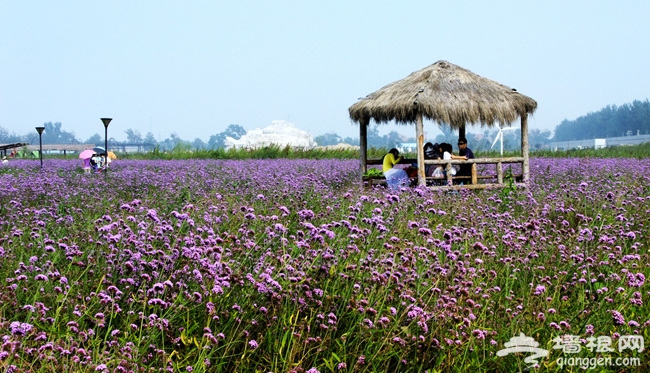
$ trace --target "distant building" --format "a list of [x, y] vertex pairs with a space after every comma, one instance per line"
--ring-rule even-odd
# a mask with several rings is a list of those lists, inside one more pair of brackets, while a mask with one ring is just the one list
[[551, 142], [549, 145], [551, 150], [558, 150], [581, 149], [593, 148], [595, 149], [604, 148], [610, 146], [618, 146], [637, 145], [643, 143], [650, 142], [650, 134], [640, 135], [634, 136], [627, 136], [593, 139], [566, 141], [561, 141]]
[[402, 143], [398, 144], [397, 149], [398, 149], [400, 153], [412, 153], [416, 152], [417, 147], [417, 143], [413, 143], [409, 142], [410, 143]]

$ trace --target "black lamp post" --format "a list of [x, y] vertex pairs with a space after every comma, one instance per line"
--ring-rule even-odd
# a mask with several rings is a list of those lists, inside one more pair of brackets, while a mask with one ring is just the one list
[[104, 146], [105, 152], [105, 156], [108, 157], [107, 137], [107, 130], [112, 118], [100, 118], [105, 128], [105, 148]]
[[45, 128], [46, 127], [41, 126], [39, 127], [35, 127], [39, 135], [39, 145], [40, 151], [39, 149], [40, 161], [41, 169], [43, 166], [42, 147], [42, 134]]

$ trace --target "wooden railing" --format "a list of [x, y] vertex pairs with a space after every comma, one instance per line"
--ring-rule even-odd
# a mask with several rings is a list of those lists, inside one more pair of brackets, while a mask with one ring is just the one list
[[[457, 189], [459, 188], [482, 189], [492, 187], [503, 187], [505, 184], [506, 173], [504, 171], [504, 165], [510, 165], [521, 164], [523, 169], [524, 157], [505, 157], [501, 158], [480, 158], [465, 160], [424, 160], [425, 166], [443, 166], [446, 170], [446, 178], [426, 177], [427, 184], [433, 187]], [[471, 165], [471, 171], [470, 175], [454, 175], [450, 172], [452, 165]], [[479, 174], [477, 165], [494, 165], [495, 169], [494, 173], [484, 173]], [[379, 181], [386, 179], [382, 177], [372, 177], [364, 176], [363, 181], [372, 186], [374, 180]], [[381, 159], [367, 159], [367, 165], [380, 165], [383, 163]], [[512, 173], [515, 182], [520, 183], [523, 181], [523, 173]], [[403, 159], [398, 163], [403, 164], [417, 164], [417, 159]], [[479, 183], [479, 180], [484, 181], [494, 180], [495, 182]], [[458, 183], [463, 182], [463, 185], [454, 185], [454, 182]]]

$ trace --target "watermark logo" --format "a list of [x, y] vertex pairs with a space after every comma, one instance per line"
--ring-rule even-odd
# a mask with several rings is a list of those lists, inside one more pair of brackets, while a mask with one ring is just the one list
[[[585, 339], [575, 335], [562, 335], [553, 339], [554, 344], [552, 348], [556, 350], [561, 350], [564, 355], [558, 358], [556, 362], [559, 367], [570, 366], [578, 366], [584, 369], [593, 369], [604, 366], [620, 367], [625, 366], [640, 366], [641, 362], [639, 357], [584, 357], [574, 356], [584, 349], [596, 353], [609, 353], [615, 351], [611, 337], [607, 336], [589, 337]], [[539, 359], [550, 356], [550, 351], [538, 347], [540, 343], [520, 332], [519, 337], [514, 337], [504, 344], [505, 348], [497, 351], [496, 355], [502, 357], [514, 353], [533, 353], [524, 359], [525, 363], [529, 364], [528, 369], [539, 365]], [[645, 348], [643, 335], [625, 335], [619, 337], [617, 342], [618, 352], [632, 351], [643, 352]]]
[[[555, 344], [552, 349], [561, 349], [563, 353], [567, 354], [578, 353], [582, 350], [582, 342], [580, 336], [572, 335], [563, 335], [552, 340]], [[603, 353], [616, 351], [611, 347], [612, 343], [612, 339], [608, 336], [599, 336], [597, 337], [589, 337], [585, 339], [586, 341], [584, 348], [589, 350], [590, 352]], [[640, 335], [623, 335], [618, 340], [618, 351], [623, 352], [627, 350], [640, 352], [644, 351], [644, 338]]]
[[[616, 350], [612, 346], [612, 339], [608, 336], [589, 337], [583, 340], [579, 336], [573, 335], [563, 335], [552, 340], [555, 344], [552, 349], [561, 349], [564, 354], [570, 354], [559, 357], [556, 362], [559, 367], [574, 366], [584, 369], [594, 369], [598, 367], [618, 367], [641, 366], [641, 359], [637, 357], [588, 357], [572, 356], [582, 350], [584, 341], [584, 348], [590, 352], [603, 353], [613, 352]], [[644, 338], [640, 335], [623, 335], [618, 338], [617, 346], [619, 354], [627, 350], [640, 352], [644, 351]]]
[[538, 358], [548, 357], [549, 353], [549, 350], [539, 348], [539, 343], [531, 337], [527, 337], [525, 334], [521, 333], [518, 337], [512, 337], [509, 342], [504, 344], [505, 349], [497, 351], [496, 355], [500, 357], [508, 355], [512, 353], [532, 353], [534, 354], [529, 356], [524, 359], [524, 363], [530, 364], [529, 369], [539, 364]]

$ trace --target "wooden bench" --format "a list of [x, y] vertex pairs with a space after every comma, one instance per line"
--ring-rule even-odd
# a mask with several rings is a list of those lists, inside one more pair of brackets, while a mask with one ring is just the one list
[[[447, 187], [450, 182], [455, 186], [461, 181], [466, 188], [469, 184], [474, 188], [488, 187], [493, 186], [503, 186], [507, 178], [503, 171], [502, 164], [523, 164], [523, 157], [510, 157], [508, 158], [481, 159], [461, 160], [425, 160], [425, 165], [441, 165], [448, 169], [453, 165], [471, 164], [473, 175], [463, 175], [453, 176], [449, 175], [445, 178], [426, 177], [427, 186], [441, 181], [440, 187]], [[364, 175], [362, 179], [364, 185], [371, 187], [375, 184], [386, 184], [385, 176], [370, 176]], [[478, 163], [479, 165], [492, 164], [496, 167], [496, 174], [478, 174], [477, 167]], [[383, 159], [368, 159], [365, 165], [383, 165]], [[515, 183], [520, 183], [524, 180], [522, 173], [512, 174]], [[402, 159], [398, 164], [414, 164], [418, 162], [414, 159]], [[479, 180], [496, 180], [496, 183], [479, 184]], [[413, 184], [418, 178], [410, 178]], [[474, 178], [475, 183], [471, 183]]]
[[[362, 179], [364, 183], [367, 187], [371, 187], [374, 185], [386, 185], [386, 180], [384, 176], [370, 176], [364, 175]], [[447, 178], [426, 177], [427, 185], [434, 185], [438, 182], [440, 182], [440, 185], [446, 185]], [[497, 179], [497, 175], [477, 175], [477, 180], [493, 180]], [[452, 176], [452, 181], [458, 181], [463, 182], [471, 180], [471, 176]], [[515, 182], [522, 182], [523, 178], [523, 174], [514, 174]], [[412, 184], [417, 181], [417, 177], [411, 177], [410, 179]]]

